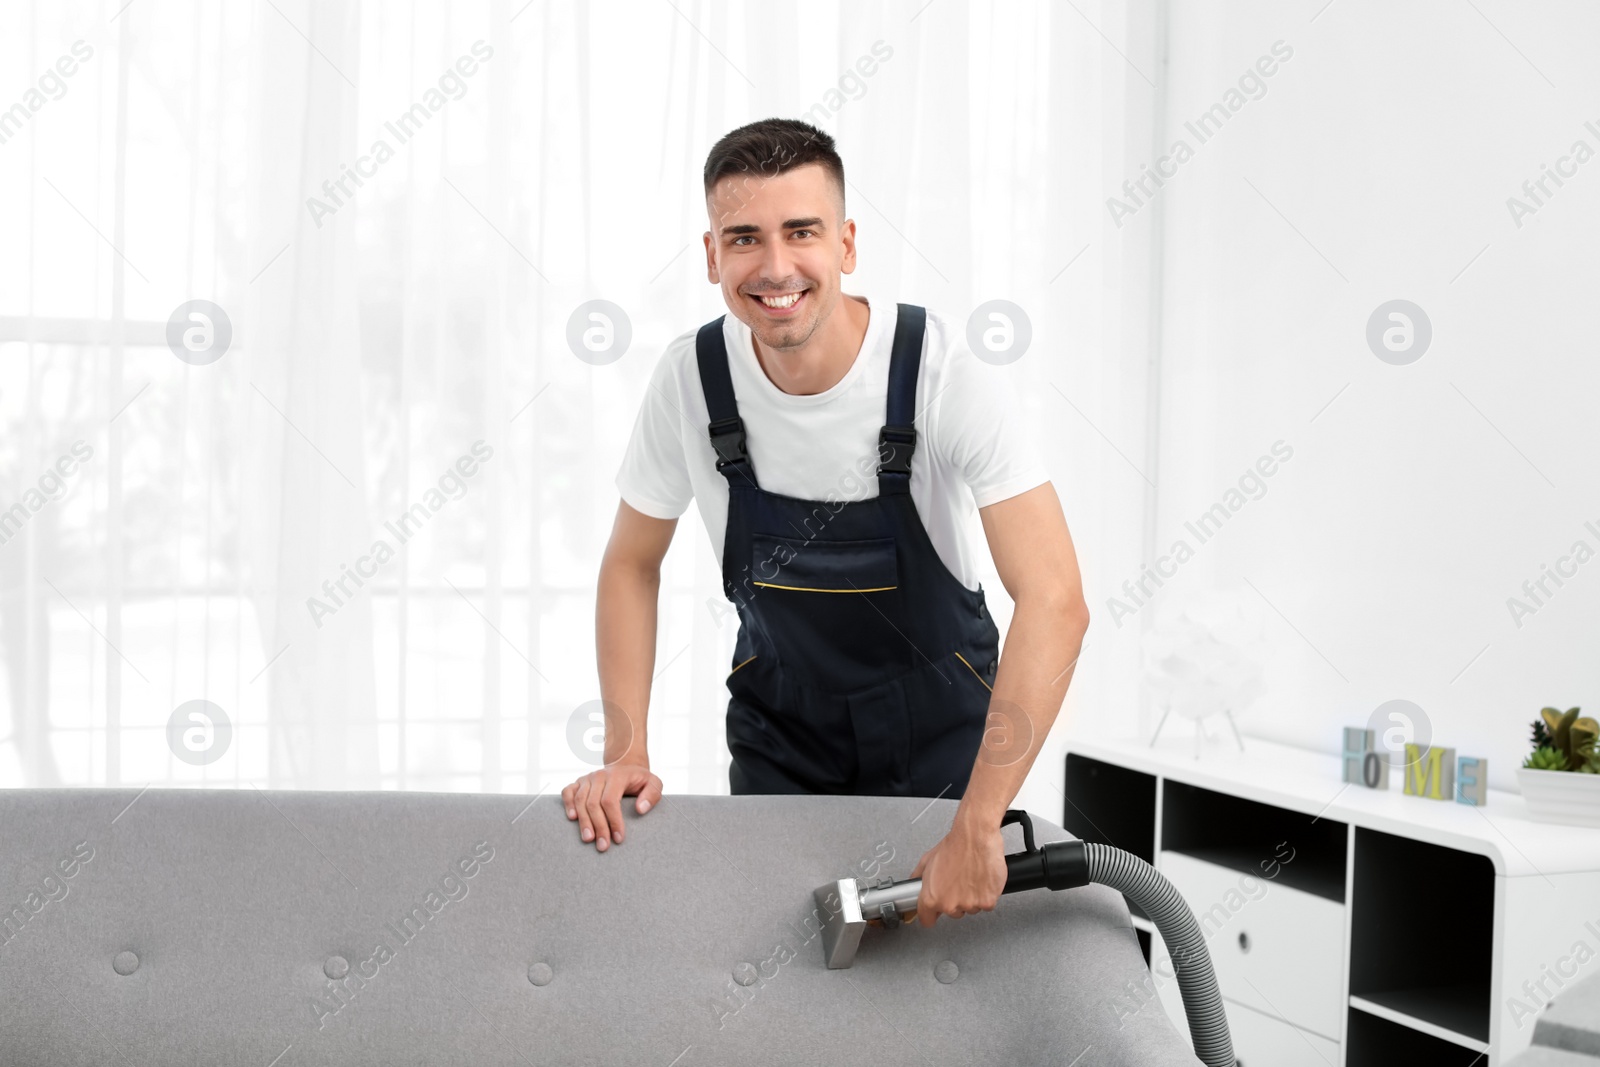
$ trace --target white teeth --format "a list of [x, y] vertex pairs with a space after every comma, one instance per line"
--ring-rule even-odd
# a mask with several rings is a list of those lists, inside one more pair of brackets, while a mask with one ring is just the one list
[[796, 293], [775, 297], [762, 296], [758, 298], [767, 306], [777, 309], [792, 307], [804, 291]]

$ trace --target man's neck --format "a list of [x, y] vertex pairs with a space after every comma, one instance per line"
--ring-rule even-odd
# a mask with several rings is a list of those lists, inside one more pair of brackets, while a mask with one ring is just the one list
[[841, 381], [859, 356], [870, 317], [870, 308], [863, 298], [841, 293], [840, 301], [826, 323], [800, 348], [785, 350], [780, 355], [764, 349], [755, 337], [750, 338], [759, 364], [769, 379], [782, 391], [791, 395], [812, 395], [824, 392]]

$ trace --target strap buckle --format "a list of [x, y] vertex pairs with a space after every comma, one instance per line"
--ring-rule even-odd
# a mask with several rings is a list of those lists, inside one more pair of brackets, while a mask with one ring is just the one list
[[745, 432], [740, 418], [735, 416], [730, 418], [711, 422], [709, 428], [710, 441], [718, 456], [716, 467], [718, 471], [730, 464], [748, 460]]
[[885, 425], [880, 429], [879, 444], [880, 465], [877, 470], [880, 475], [886, 473], [910, 474], [911, 469], [910, 464], [917, 437], [914, 427]]

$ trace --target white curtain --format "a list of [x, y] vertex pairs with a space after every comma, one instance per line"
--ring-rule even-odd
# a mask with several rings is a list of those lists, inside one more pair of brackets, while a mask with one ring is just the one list
[[[14, 519], [0, 524], [0, 785], [179, 784], [541, 791], [590, 769], [585, 705], [599, 697], [592, 634], [596, 570], [618, 500], [612, 479], [651, 369], [670, 338], [724, 311], [703, 270], [701, 167], [712, 142], [737, 124], [772, 115], [808, 118], [839, 139], [862, 264], [847, 291], [878, 290], [959, 318], [995, 297], [1022, 305], [1032, 321], [1033, 347], [1008, 369], [1043, 444], [1091, 585], [1135, 571], [1148, 507], [1146, 389], [1153, 212], [1118, 230], [1103, 209], [1105, 177], [1148, 155], [1161, 33], [1147, 5], [955, 2], [770, 4], [140, 0], [75, 3], [6, 0], [0, 52], [13, 118], [0, 145], [0, 503]], [[736, 626], [693, 507], [667, 556], [650, 728], [652, 764], [672, 791], [725, 792], [724, 677]], [[1092, 632], [1065, 717], [1133, 715], [1134, 639]], [[573, 311], [600, 298], [624, 309], [632, 341], [612, 363], [578, 358], [566, 340]], [[218, 360], [179, 359], [167, 341], [173, 311], [195, 299], [221, 307], [233, 336]], [[211, 721], [173, 714], [194, 700], [209, 701], [233, 728], [224, 751]], [[983, 581], [1003, 625], [1010, 609], [992, 569]], [[1053, 746], [1035, 776], [1060, 777]]]

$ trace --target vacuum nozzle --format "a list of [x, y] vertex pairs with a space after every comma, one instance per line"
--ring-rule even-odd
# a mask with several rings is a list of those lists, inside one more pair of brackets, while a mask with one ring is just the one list
[[848, 968], [852, 965], [864, 930], [868, 924], [893, 928], [914, 918], [922, 884], [921, 878], [897, 882], [885, 875], [874, 879], [845, 878], [819, 887], [813, 892], [814, 900], [825, 917], [821, 931], [825, 964], [828, 969]]
[[[1203, 932], [1180, 893], [1147, 862], [1112, 846], [1073, 840], [1035, 845], [1031, 820], [1025, 811], [1007, 810], [1000, 824], [1021, 823], [1026, 850], [1006, 856], [1007, 878], [1003, 893], [1045, 888], [1054, 891], [1095, 883], [1114, 889], [1145, 910], [1171, 952], [1197, 1058], [1209, 1067], [1233, 1067], [1236, 1063], [1223, 1005]], [[915, 913], [921, 889], [921, 878], [897, 883], [885, 875], [869, 880], [847, 878], [818, 887], [813, 897], [825, 918], [821, 929], [826, 968], [839, 969], [852, 966], [866, 925], [898, 926]]]
[[[873, 879], [845, 878], [816, 888], [813, 898], [825, 917], [821, 932], [826, 967], [833, 970], [851, 967], [865, 927], [872, 924], [893, 928], [915, 917], [922, 882], [920, 878], [897, 882], [885, 874]], [[1007, 880], [1003, 894], [1038, 888], [1057, 890], [1085, 885], [1088, 881], [1082, 842], [1075, 840], [1035, 846], [1031, 817], [1019, 808], [1007, 811], [1000, 824], [1021, 823], [1026, 850], [1006, 856]]]

